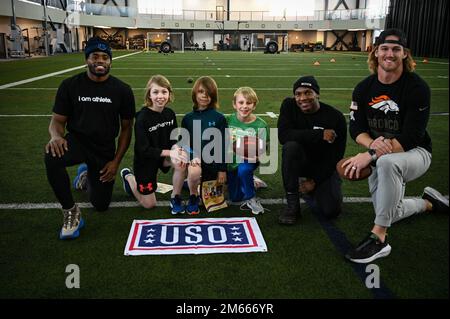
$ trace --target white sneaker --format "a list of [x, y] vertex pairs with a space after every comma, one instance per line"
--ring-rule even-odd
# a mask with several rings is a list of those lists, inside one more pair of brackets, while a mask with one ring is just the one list
[[253, 177], [254, 185], [254, 186], [256, 190], [262, 188], [266, 188], [268, 187], [266, 183], [261, 179], [258, 177], [254, 175]]
[[264, 213], [264, 209], [260, 202], [255, 198], [257, 197], [253, 197], [245, 202], [246, 206], [250, 209], [253, 214], [258, 215]]

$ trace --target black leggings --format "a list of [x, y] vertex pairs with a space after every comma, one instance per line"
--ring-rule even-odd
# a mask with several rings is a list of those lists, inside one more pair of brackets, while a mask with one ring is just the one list
[[[297, 193], [299, 188], [299, 177], [311, 177], [309, 174], [314, 163], [309, 163], [304, 149], [300, 143], [291, 141], [284, 144], [282, 150], [282, 173], [284, 188], [287, 193]], [[317, 183], [313, 192], [306, 197], [304, 197], [308, 205], [317, 210], [327, 217], [332, 218], [337, 216], [341, 213], [343, 196], [342, 195], [341, 186], [342, 182], [336, 171], [328, 178], [317, 185]]]
[[88, 165], [88, 192], [90, 201], [97, 211], [104, 211], [108, 209], [111, 200], [114, 182], [102, 182], [98, 179], [101, 177], [99, 172], [108, 161], [112, 160], [114, 154], [109, 158], [101, 157], [91, 152], [71, 134], [66, 134], [66, 138], [68, 145], [68, 149], [61, 158], [53, 157], [51, 153], [45, 154], [45, 162], [47, 177], [50, 184], [55, 194], [63, 209], [70, 209], [75, 205], [71, 191], [71, 184], [69, 176], [67, 172], [66, 167], [84, 163]]

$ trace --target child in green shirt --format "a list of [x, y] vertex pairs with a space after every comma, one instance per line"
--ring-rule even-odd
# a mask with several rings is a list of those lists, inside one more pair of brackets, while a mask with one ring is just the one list
[[[259, 100], [254, 90], [249, 87], [241, 87], [234, 93], [233, 102], [233, 107], [237, 112], [228, 116], [227, 120], [232, 143], [246, 136], [256, 137], [262, 140], [265, 146], [269, 138], [269, 132], [267, 124], [264, 120], [258, 117], [253, 113]], [[253, 214], [259, 214], [264, 212], [264, 208], [256, 198], [256, 192], [253, 179], [253, 174], [259, 164], [257, 153], [245, 157], [234, 154], [232, 163], [228, 164], [228, 170], [227, 177], [229, 197], [231, 201], [244, 201], [241, 207], [246, 206], [251, 210]]]

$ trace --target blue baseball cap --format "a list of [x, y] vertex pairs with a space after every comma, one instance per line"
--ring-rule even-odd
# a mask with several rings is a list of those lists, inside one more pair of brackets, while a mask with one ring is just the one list
[[112, 59], [112, 53], [111, 48], [108, 42], [98, 37], [92, 37], [94, 38], [90, 38], [86, 44], [85, 50], [85, 58], [87, 59], [92, 52], [95, 52], [100, 51], [105, 53], [109, 55], [110, 59]]

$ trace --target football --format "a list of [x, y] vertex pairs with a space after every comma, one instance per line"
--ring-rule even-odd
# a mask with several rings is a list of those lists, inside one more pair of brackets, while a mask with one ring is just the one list
[[372, 171], [371, 165], [369, 165], [361, 170], [359, 178], [356, 178], [355, 173], [353, 177], [354, 178], [348, 178], [350, 177], [344, 175], [345, 171], [345, 167], [342, 167], [342, 164], [351, 157], [347, 157], [340, 160], [336, 165], [336, 169], [338, 173], [341, 178], [346, 180], [355, 181], [363, 180], [367, 178], [371, 175]]
[[237, 137], [233, 144], [233, 152], [238, 155], [244, 158], [252, 158], [256, 156], [260, 156], [264, 154], [266, 150], [266, 144], [264, 140], [254, 136], [245, 136], [241, 137]]
[[189, 77], [188, 79], [187, 77], [187, 83], [193, 83], [193, 78]]

